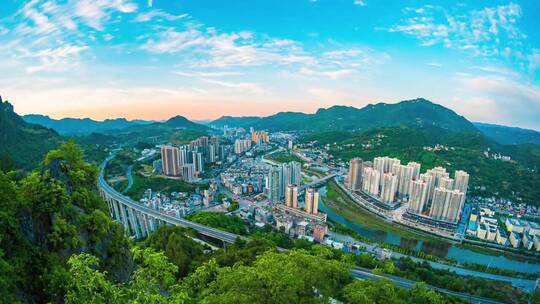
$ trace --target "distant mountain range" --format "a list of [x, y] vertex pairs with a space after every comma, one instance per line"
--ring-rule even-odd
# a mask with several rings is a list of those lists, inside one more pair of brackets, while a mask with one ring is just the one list
[[144, 125], [154, 123], [153, 121], [135, 120], [130, 121], [124, 118], [111, 119], [107, 119], [103, 121], [98, 121], [87, 118], [80, 119], [74, 118], [53, 119], [48, 116], [35, 114], [21, 116], [28, 123], [38, 124], [53, 129], [60, 134], [69, 136], [80, 135], [85, 135], [93, 133], [101, 133], [113, 130], [117, 130], [136, 125]]
[[348, 106], [333, 106], [326, 109], [322, 108], [313, 114], [308, 114], [296, 112], [282, 112], [266, 117], [249, 116], [241, 117], [224, 116], [207, 124], [216, 128], [221, 128], [226, 125], [230, 127], [253, 127], [257, 129], [265, 129], [273, 131], [287, 131], [296, 130], [317, 132], [322, 131], [362, 131], [374, 128], [402, 126], [419, 128], [437, 133], [481, 133], [500, 144], [507, 145], [526, 144], [530, 143], [540, 145], [540, 132], [532, 130], [480, 123], [473, 123], [449, 109], [422, 98], [404, 101], [394, 104], [380, 103], [359, 108]]
[[12, 105], [0, 97], [0, 158], [3, 163], [12, 162], [16, 168], [31, 168], [38, 164], [47, 152], [58, 145], [62, 140], [61, 136], [55, 131], [40, 125], [25, 122], [20, 116], [15, 113]]
[[533, 144], [540, 145], [540, 132], [533, 130], [525, 129], [514, 127], [510, 127], [499, 125], [494, 124], [478, 123], [474, 123], [475, 127], [477, 128], [487, 136], [501, 144], [508, 145], [526, 144], [527, 143]]
[[274, 131], [302, 130], [309, 131], [345, 130], [352, 131], [365, 130], [377, 127], [403, 126], [416, 127], [434, 127], [451, 132], [478, 132], [474, 125], [466, 119], [447, 108], [424, 99], [417, 99], [404, 101], [394, 104], [379, 103], [361, 108], [357, 108], [349, 106], [335, 106], [325, 109], [319, 109], [315, 114], [308, 114], [296, 112], [282, 112], [266, 117], [235, 117], [225, 116], [213, 121], [210, 125], [216, 127], [223, 127], [224, 125], [246, 127], [252, 126], [258, 129], [266, 129]]
[[0, 169], [4, 167], [5, 163], [13, 163], [16, 169], [29, 169], [35, 167], [48, 151], [57, 147], [59, 143], [73, 137], [80, 144], [103, 144], [149, 142], [167, 141], [175, 143], [185, 143], [198, 137], [209, 133], [210, 128], [204, 125], [193, 122], [182, 116], [175, 116], [163, 122], [137, 120], [131, 121], [124, 119], [110, 119], [103, 121], [97, 121], [90, 119], [77, 119], [69, 118], [57, 120], [44, 115], [27, 115], [22, 117], [17, 114], [11, 104], [0, 97], [0, 160], [1, 164]]

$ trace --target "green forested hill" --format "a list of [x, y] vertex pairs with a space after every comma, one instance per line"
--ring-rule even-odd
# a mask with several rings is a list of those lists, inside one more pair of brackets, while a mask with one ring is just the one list
[[476, 127], [483, 133], [487, 136], [491, 138], [501, 144], [508, 145], [531, 144], [535, 144], [540, 146], [540, 132], [533, 130], [511, 127], [504, 126], [492, 124], [480, 123], [474, 123], [475, 127]]
[[125, 118], [109, 119], [98, 121], [88, 118], [70, 118], [54, 119], [44, 115], [35, 114], [23, 115], [22, 119], [29, 123], [40, 125], [50, 128], [65, 136], [79, 136], [94, 133], [120, 129], [136, 125], [144, 125], [152, 123], [152, 121], [136, 120], [129, 121]]
[[271, 116], [258, 118], [252, 117], [223, 117], [210, 123], [217, 128], [224, 125], [246, 127], [252, 126], [258, 129], [279, 130], [298, 130], [317, 131], [344, 130], [348, 131], [357, 130], [365, 130], [375, 127], [400, 126], [421, 127], [425, 128], [434, 127], [452, 132], [479, 132], [472, 123], [449, 109], [419, 97], [418, 99], [404, 101], [394, 104], [379, 103], [374, 105], [369, 105], [360, 109], [348, 106], [335, 106], [325, 109], [319, 109], [315, 114], [307, 114], [295, 112], [281, 112]]
[[62, 138], [54, 131], [41, 126], [28, 123], [15, 113], [11, 104], [6, 101], [4, 103], [0, 97], [0, 158], [4, 164], [8, 162], [13, 162], [13, 165], [18, 168], [32, 168], [38, 163], [49, 150], [58, 145]]

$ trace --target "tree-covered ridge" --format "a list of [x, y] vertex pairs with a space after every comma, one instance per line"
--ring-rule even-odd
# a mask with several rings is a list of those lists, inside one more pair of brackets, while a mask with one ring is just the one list
[[[34, 168], [48, 151], [58, 145], [62, 138], [53, 130], [37, 125], [31, 124], [26, 122], [13, 111], [13, 106], [7, 101], [3, 102], [0, 96], [0, 161], [3, 167], [16, 168]], [[6, 167], [7, 162], [12, 165]]]
[[533, 144], [540, 145], [540, 132], [535, 130], [525, 129], [514, 127], [510, 127], [499, 125], [494, 124], [478, 123], [474, 123], [475, 127], [479, 129], [483, 133], [487, 136], [491, 138], [501, 144], [508, 145], [529, 144], [527, 143]]
[[[488, 197], [493, 196], [526, 202], [530, 204], [539, 204], [540, 190], [538, 186], [540, 182], [540, 148], [534, 145], [518, 146], [502, 146], [494, 144], [478, 133], [457, 133], [439, 132], [435, 129], [415, 129], [406, 127], [375, 128], [364, 132], [349, 133], [339, 132], [329, 132], [309, 134], [304, 137], [304, 142], [316, 141], [321, 145], [330, 144], [329, 153], [336, 158], [346, 161], [354, 157], [360, 157], [367, 161], [379, 156], [386, 156], [395, 157], [404, 162], [415, 161], [421, 163], [423, 171], [436, 166], [446, 167], [450, 172], [461, 169], [467, 171], [471, 177], [469, 188], [473, 195]], [[515, 161], [506, 161], [498, 160], [488, 157], [483, 153], [488, 150], [511, 156]], [[433, 147], [437, 144], [445, 146], [437, 151], [429, 151], [428, 147]]]
[[124, 118], [108, 119], [102, 121], [98, 121], [88, 118], [69, 118], [55, 119], [48, 117], [50, 116], [35, 114], [23, 115], [22, 117], [26, 122], [43, 126], [54, 130], [60, 134], [65, 136], [82, 135], [86, 135], [97, 132], [102, 132], [120, 129], [135, 125], [143, 125], [151, 123], [153, 121], [135, 120], [128, 120]]
[[327, 131], [332, 130], [365, 130], [376, 127], [402, 126], [419, 127], [435, 127], [454, 132], [479, 132], [468, 120], [449, 109], [419, 97], [418, 99], [408, 100], [393, 104], [380, 103], [364, 107], [360, 109], [349, 106], [333, 106], [326, 109], [319, 109], [315, 114], [308, 114], [296, 112], [282, 112], [266, 117], [223, 117], [212, 122], [210, 124], [217, 127], [229, 126], [248, 127], [254, 127], [258, 129], [279, 130]]
[[106, 204], [95, 192], [97, 168], [85, 162], [81, 150], [72, 142], [68, 142], [47, 154], [40, 169], [32, 172], [20, 180], [14, 180], [14, 173], [0, 173], [0, 264], [3, 269], [0, 273], [0, 298], [12, 303], [18, 301], [34, 303], [47, 302], [62, 302], [70, 276], [68, 272], [67, 260], [71, 255], [83, 252], [94, 255], [100, 262], [101, 270], [106, 271], [112, 279], [123, 281], [128, 277], [133, 266], [126, 239], [120, 226], [110, 220]]

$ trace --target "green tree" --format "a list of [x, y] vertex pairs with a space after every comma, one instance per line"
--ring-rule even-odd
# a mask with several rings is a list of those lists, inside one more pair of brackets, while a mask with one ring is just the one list
[[98, 303], [121, 303], [121, 294], [119, 289], [111, 282], [107, 278], [106, 274], [97, 270], [99, 259], [89, 254], [81, 254], [79, 255], [74, 255], [68, 260], [70, 279], [67, 286], [67, 292], [65, 298], [66, 303], [71, 304]]
[[343, 290], [343, 296], [347, 301], [349, 303], [353, 304], [376, 303], [394, 304], [405, 303], [399, 296], [394, 284], [389, 280], [385, 279], [378, 281], [369, 281], [357, 280], [346, 286]]

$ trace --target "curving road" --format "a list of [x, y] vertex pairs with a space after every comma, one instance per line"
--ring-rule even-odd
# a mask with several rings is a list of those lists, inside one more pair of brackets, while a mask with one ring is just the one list
[[[389, 275], [382, 275], [374, 274], [371, 269], [361, 268], [358, 267], [351, 270], [352, 276], [358, 279], [371, 280], [377, 280], [388, 279], [392, 281], [395, 285], [399, 287], [408, 289], [412, 289], [417, 282], [413, 281], [400, 277]], [[445, 295], [457, 297], [465, 300], [471, 303], [488, 304], [504, 304], [500, 302], [495, 300], [478, 297], [462, 293], [427, 285], [428, 288], [436, 291]]]
[[110, 157], [104, 161], [100, 167], [100, 172], [98, 180], [98, 185], [108, 196], [137, 211], [148, 215], [152, 217], [166, 222], [170, 224], [196, 229], [201, 234], [210, 237], [221, 240], [228, 243], [232, 243], [241, 236], [227, 232], [218, 229], [212, 228], [190, 221], [180, 218], [178, 218], [164, 214], [158, 211], [143, 205], [135, 201], [130, 198], [119, 193], [107, 183], [104, 177], [104, 169], [107, 163], [112, 157]]

